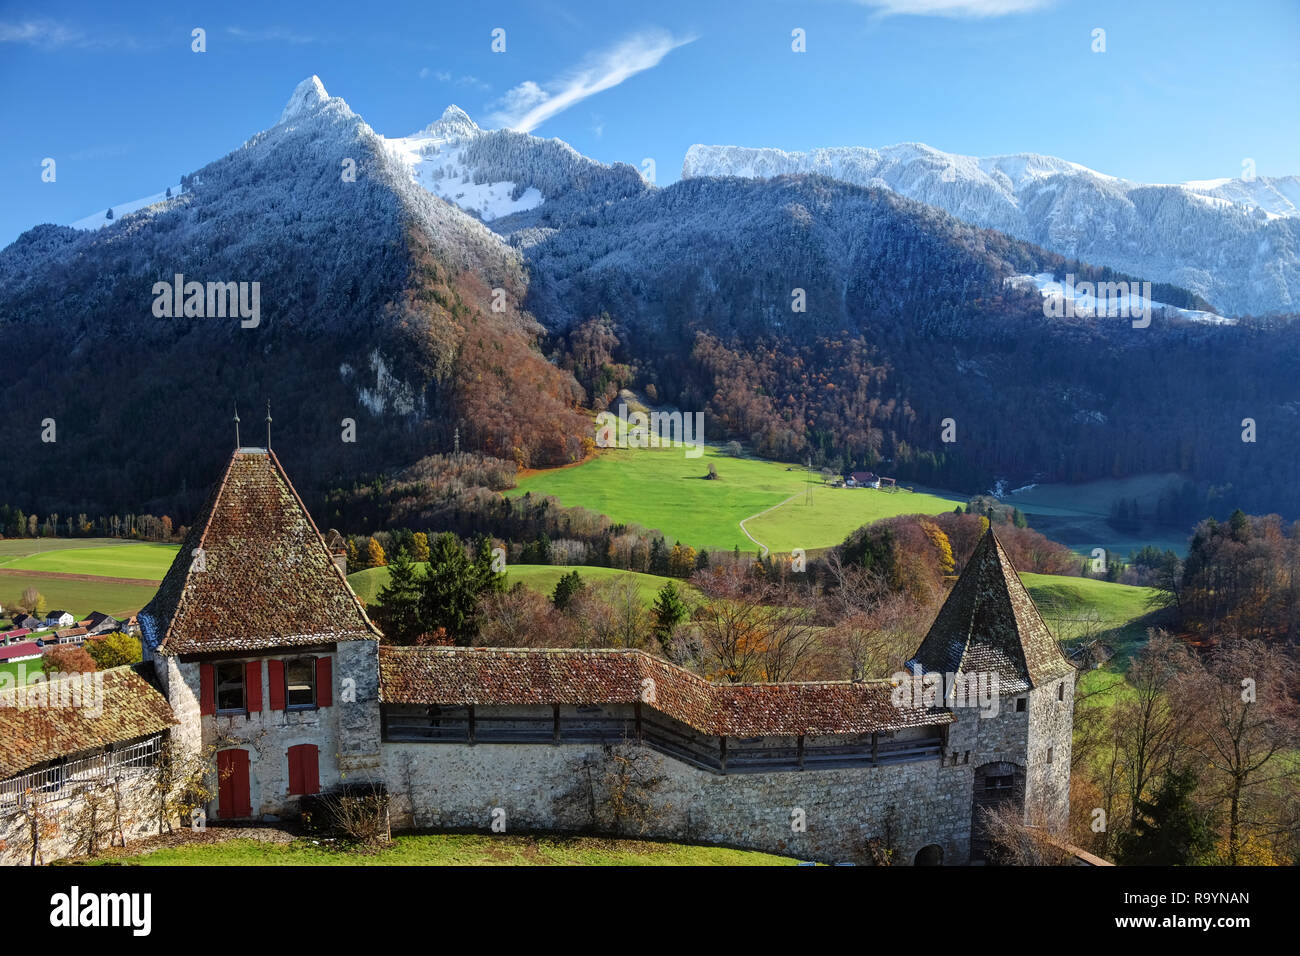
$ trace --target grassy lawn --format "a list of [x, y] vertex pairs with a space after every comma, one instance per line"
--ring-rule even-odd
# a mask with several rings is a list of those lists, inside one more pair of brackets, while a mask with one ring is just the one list
[[[658, 592], [668, 580], [674, 580], [683, 596], [693, 595], [694, 589], [684, 581], [660, 576], [602, 567], [544, 565], [520, 565], [507, 567], [507, 586], [518, 582], [549, 597], [560, 577], [572, 570], [576, 570], [584, 581], [590, 584], [616, 580], [628, 574], [635, 580], [639, 594], [645, 603], [652, 604]], [[366, 569], [349, 575], [348, 580], [354, 591], [369, 605], [375, 602], [378, 591], [388, 582], [388, 568]]]
[[165, 544], [140, 542], [131, 544], [100, 545], [88, 548], [63, 548], [33, 553], [8, 560], [3, 567], [15, 569], [81, 574], [101, 576], [161, 580], [178, 551], [178, 546]]
[[9, 561], [15, 558], [55, 550], [131, 546], [141, 542], [129, 542], [119, 538], [42, 538], [38, 539], [26, 538], [0, 539], [0, 567], [8, 566]]
[[0, 663], [0, 675], [8, 675], [11, 679], [12, 683], [16, 684], [20, 676], [25, 676], [29, 682], [32, 675], [41, 671], [41, 658], [36, 658], [30, 660], [15, 662], [8, 662]]
[[1003, 501], [1018, 508], [1028, 516], [1031, 527], [1087, 556], [1091, 556], [1092, 549], [1101, 547], [1123, 557], [1148, 544], [1185, 555], [1190, 529], [1146, 528], [1137, 533], [1117, 531], [1107, 523], [1112, 502], [1118, 498], [1136, 499], [1143, 514], [1152, 513], [1161, 494], [1167, 487], [1181, 485], [1182, 478], [1173, 474], [1150, 474], [1121, 479], [1108, 479], [1072, 484], [1039, 484], [1006, 496]]
[[[669, 541], [714, 549], [756, 551], [757, 547], [742, 531], [738, 522], [797, 496], [795, 500], [746, 524], [753, 536], [777, 552], [798, 547], [808, 550], [840, 543], [853, 529], [878, 518], [902, 513], [951, 511], [959, 500], [921, 494], [879, 492], [871, 489], [833, 489], [823, 485], [821, 476], [798, 466], [756, 459], [730, 457], [708, 447], [701, 458], [687, 459], [680, 448], [658, 449], [607, 449], [583, 465], [532, 473], [506, 494], [512, 497], [529, 492], [554, 496], [565, 506], [582, 506], [622, 523], [636, 523], [663, 532]], [[812, 477], [814, 504], [810, 507], [803, 502], [807, 478]], [[719, 477], [715, 482], [704, 479], [710, 462], [716, 466]]]
[[939, 493], [879, 490], [867, 488], [835, 488], [818, 484], [813, 489], [812, 502], [806, 501], [803, 493], [772, 511], [746, 523], [747, 528], [753, 536], [776, 552], [789, 552], [796, 547], [811, 551], [840, 544], [853, 530], [880, 519], [907, 514], [936, 514], [953, 511], [958, 504], [965, 505], [965, 499]]
[[1088, 578], [1024, 573], [1021, 578], [1043, 617], [1059, 638], [1067, 641], [1079, 636], [1089, 629], [1107, 631], [1106, 640], [1111, 643], [1145, 640], [1146, 623], [1141, 620], [1153, 611], [1150, 601], [1156, 593], [1152, 588], [1130, 586]]
[[0, 601], [6, 608], [14, 604], [28, 586], [33, 587], [45, 597], [48, 609], [66, 609], [79, 619], [96, 610], [118, 617], [139, 611], [151, 598], [157, 589], [153, 586], [121, 584], [94, 580], [83, 581], [24, 575], [2, 575], [0, 579]]
[[388, 865], [413, 866], [556, 865], [599, 866], [678, 865], [742, 866], [793, 865], [794, 859], [760, 853], [720, 848], [631, 840], [616, 840], [582, 837], [538, 837], [522, 835], [426, 834], [395, 837], [394, 846], [372, 854], [335, 850], [303, 838], [288, 844], [274, 844], [245, 839], [164, 848], [138, 855], [101, 859], [92, 862], [152, 866], [289, 866]]

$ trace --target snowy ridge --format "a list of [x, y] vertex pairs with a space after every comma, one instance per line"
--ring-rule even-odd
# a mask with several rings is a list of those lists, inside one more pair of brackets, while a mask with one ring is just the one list
[[426, 190], [486, 222], [514, 213], [530, 210], [540, 205], [544, 198], [538, 189], [531, 187], [520, 190], [513, 181], [476, 182], [476, 169], [463, 158], [466, 146], [483, 132], [462, 109], [453, 105], [447, 108], [438, 120], [411, 136], [382, 139], [389, 154], [407, 168], [413, 181]]
[[843, 147], [790, 152], [770, 148], [694, 145], [686, 152], [681, 178], [731, 176], [760, 179], [786, 174], [819, 174], [863, 186], [883, 188], [942, 209], [960, 219], [1032, 242], [1065, 256], [1186, 287], [1233, 315], [1300, 309], [1300, 177], [1222, 179], [1167, 185], [1138, 183], [1110, 176], [1060, 158], [1034, 154], [975, 157], [943, 152], [923, 144], [909, 143], [881, 148]]

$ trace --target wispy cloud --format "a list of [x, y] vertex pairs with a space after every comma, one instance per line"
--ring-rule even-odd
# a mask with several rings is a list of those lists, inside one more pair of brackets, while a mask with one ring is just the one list
[[250, 30], [239, 27], [226, 27], [225, 33], [235, 39], [247, 42], [279, 42], [297, 45], [309, 44], [317, 41], [315, 37], [299, 33], [284, 27], [273, 27]]
[[1038, 11], [1052, 6], [1056, 0], [856, 0], [859, 4], [874, 8], [883, 16], [905, 15], [922, 16], [935, 16], [955, 18], [987, 18]]
[[454, 78], [452, 73], [444, 70], [433, 70], [428, 67], [422, 67], [418, 72], [418, 77], [423, 80], [431, 77], [442, 83], [453, 83], [458, 86], [473, 88], [483, 92], [490, 91], [491, 85], [472, 75], [462, 75]]
[[99, 33], [89, 33], [65, 23], [48, 19], [29, 19], [18, 21], [0, 21], [0, 44], [22, 44], [46, 50], [77, 48], [136, 47], [140, 45], [135, 38]]
[[495, 105], [491, 120], [496, 124], [523, 132], [530, 132], [545, 121], [594, 94], [618, 85], [635, 74], [653, 68], [672, 50], [694, 41], [696, 37], [675, 38], [666, 32], [657, 30], [639, 33], [628, 37], [612, 48], [590, 56], [581, 66], [545, 84], [527, 80], [510, 90]]

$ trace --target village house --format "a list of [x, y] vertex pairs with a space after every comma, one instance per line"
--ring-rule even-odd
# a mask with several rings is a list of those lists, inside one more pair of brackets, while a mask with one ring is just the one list
[[46, 628], [68, 628], [75, 624], [75, 618], [70, 612], [63, 610], [50, 610], [46, 616], [43, 623]]
[[916, 678], [992, 682], [994, 707], [980, 710], [948, 696], [899, 700], [899, 683], [891, 680], [718, 685], [643, 651], [388, 646], [348, 584], [337, 551], [322, 537], [273, 452], [258, 447], [236, 450], [140, 621], [146, 663], [114, 681], [115, 705], [130, 717], [113, 729], [69, 723], [38, 753], [0, 733], [0, 788], [91, 750], [107, 764], [119, 746], [137, 746], [162, 734], [192, 753], [210, 754], [214, 795], [205, 812], [213, 821], [293, 819], [302, 797], [349, 783], [373, 782], [388, 791], [394, 827], [527, 831], [612, 830], [621, 826], [605, 786], [626, 759], [650, 768], [637, 833], [663, 839], [719, 843], [831, 862], [871, 862], [881, 851], [903, 864], [963, 864], [983, 857], [982, 810], [1008, 804], [1027, 822], [1062, 834], [1067, 824], [1074, 668], [1065, 660], [992, 530], [982, 539], [909, 665]]

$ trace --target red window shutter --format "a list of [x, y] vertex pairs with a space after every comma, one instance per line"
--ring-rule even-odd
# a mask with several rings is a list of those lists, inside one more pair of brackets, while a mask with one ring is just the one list
[[290, 747], [287, 752], [289, 779], [289, 795], [296, 795], [305, 793], [303, 788], [302, 755], [302, 745]]
[[262, 709], [262, 662], [258, 661], [246, 662], [246, 697], [248, 713], [260, 713]]
[[304, 792], [308, 794], [314, 794], [319, 792], [318, 749], [315, 745], [303, 745], [301, 760]]
[[290, 747], [287, 752], [289, 771], [289, 791], [290, 795], [314, 794], [319, 792], [318, 748], [314, 745], [304, 744]]
[[215, 713], [215, 690], [214, 667], [212, 663], [200, 663], [200, 715], [210, 715]]
[[270, 707], [271, 711], [281, 711], [285, 709], [285, 687], [283, 662], [279, 660], [269, 660], [267, 663]]
[[316, 699], [318, 707], [332, 706], [332, 659], [327, 656], [322, 656], [316, 660]]

